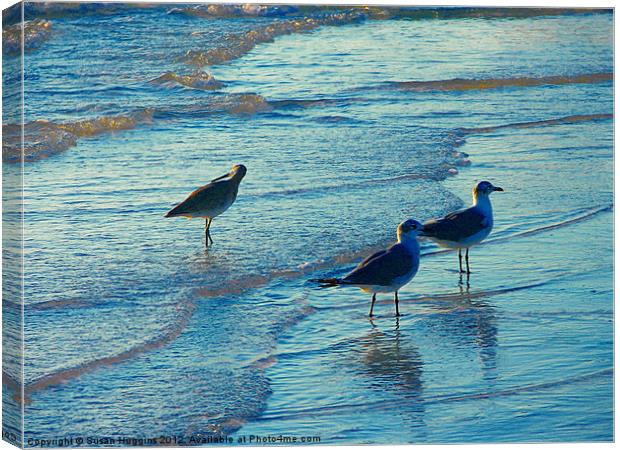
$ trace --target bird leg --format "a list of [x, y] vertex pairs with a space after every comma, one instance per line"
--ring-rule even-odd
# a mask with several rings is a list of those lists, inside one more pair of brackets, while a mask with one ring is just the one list
[[462, 268], [462, 252], [460, 248], [459, 249], [458, 255], [459, 259], [459, 273], [464, 273], [463, 269]]
[[465, 255], [467, 271], [468, 279], [469, 279], [470, 270], [469, 261], [469, 248], [467, 248], [466, 251], [466, 255]]
[[373, 310], [376, 299], [376, 293], [374, 293], [372, 297], [370, 310], [369, 313], [369, 317], [372, 317], [373, 315]]
[[209, 244], [209, 241], [212, 245], [213, 241], [211, 237], [210, 232], [211, 231], [209, 231], [212, 220], [211, 218], [206, 218], [205, 223], [205, 244], [208, 248]]
[[396, 317], [399, 317], [400, 315], [399, 310], [399, 306], [398, 291], [395, 291], [395, 295], [394, 298], [396, 313]]

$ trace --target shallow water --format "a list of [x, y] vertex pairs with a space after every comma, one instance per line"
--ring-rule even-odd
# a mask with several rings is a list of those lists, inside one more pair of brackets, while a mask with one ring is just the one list
[[[376, 20], [366, 18], [337, 22], [318, 11], [302, 11], [322, 26], [242, 44], [251, 30], [300, 19], [302, 10], [277, 17], [228, 14], [217, 17], [180, 13], [163, 6], [85, 14], [48, 12], [52, 34], [26, 55], [26, 127], [31, 133], [25, 166], [26, 439], [59, 435], [151, 437], [162, 435], [319, 435], [324, 443], [612, 440], [612, 399], [612, 14], [605, 13], [518, 18], [460, 18], [445, 20]], [[425, 245], [420, 275], [401, 294], [405, 316], [396, 323], [388, 296], [377, 303], [378, 319], [367, 321], [368, 296], [355, 290], [318, 290], [308, 279], [347, 272], [366, 253], [392, 240], [397, 223], [410, 215], [422, 221], [463, 205], [474, 181], [485, 178], [507, 190], [494, 198], [497, 225], [489, 243], [471, 252], [474, 271], [469, 289], [457, 283], [456, 256]], [[234, 162], [249, 167], [236, 204], [212, 225], [215, 245], [205, 253], [200, 220], [163, 219], [163, 214], [191, 190], [228, 170]], [[187, 51], [243, 50], [225, 63], [197, 68], [186, 63]], [[4, 292], [5, 323], [15, 325], [19, 305]], [[9, 83], [20, 58], [4, 58], [4, 84]], [[19, 167], [4, 150], [4, 178], [18, 175]], [[4, 117], [5, 147], [12, 145], [9, 124], [16, 123], [17, 109]], [[7, 380], [19, 380], [19, 366], [5, 356]], [[13, 404], [9, 381], [5, 386], [4, 406]], [[5, 244], [5, 259], [15, 257], [16, 249]], [[204, 80], [215, 80], [222, 85], [204, 90]], [[4, 427], [14, 431], [17, 419], [12, 415]], [[16, 193], [5, 189], [5, 206]]]

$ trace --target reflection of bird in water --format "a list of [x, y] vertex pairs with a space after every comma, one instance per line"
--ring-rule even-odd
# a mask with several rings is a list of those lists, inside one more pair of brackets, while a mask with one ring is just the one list
[[422, 383], [421, 379], [423, 362], [417, 348], [402, 339], [398, 319], [396, 319], [396, 324], [393, 330], [383, 332], [373, 323], [372, 331], [362, 340], [363, 356], [362, 361], [364, 373], [372, 377], [372, 387], [388, 388], [403, 391], [407, 397], [416, 398], [420, 397], [422, 393]]
[[487, 181], [481, 181], [473, 188], [473, 205], [469, 208], [451, 213], [442, 218], [431, 220], [425, 223], [421, 236], [428, 237], [440, 246], [459, 250], [459, 272], [463, 274], [462, 261], [462, 249], [465, 249], [466, 273], [470, 275], [469, 258], [469, 248], [479, 243], [489, 235], [493, 226], [493, 213], [489, 195], [495, 191], [503, 191], [503, 189], [495, 186]]
[[210, 227], [214, 218], [222, 214], [233, 204], [236, 199], [240, 183], [247, 171], [246, 167], [242, 165], [235, 165], [228, 173], [213, 180], [209, 183], [195, 190], [182, 202], [167, 213], [164, 217], [171, 217], [182, 216], [190, 218], [198, 217], [205, 218], [205, 232], [206, 246], [213, 242], [210, 233]]
[[[478, 351], [481, 365], [486, 377], [494, 377], [493, 372], [496, 367], [497, 351], [497, 320], [494, 307], [484, 300], [479, 298], [479, 293], [470, 293], [470, 283], [459, 286], [459, 294], [451, 297], [452, 307], [444, 313], [436, 316], [433, 323], [433, 329], [438, 332], [444, 334], [446, 338], [455, 342], [460, 346], [468, 342], [472, 343]], [[445, 310], [447, 305], [443, 304], [430, 305], [434, 308]]]

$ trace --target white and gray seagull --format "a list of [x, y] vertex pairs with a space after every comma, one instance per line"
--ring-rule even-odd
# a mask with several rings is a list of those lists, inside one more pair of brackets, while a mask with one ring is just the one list
[[377, 293], [394, 292], [396, 316], [400, 316], [399, 309], [398, 290], [412, 280], [419, 269], [420, 249], [417, 237], [422, 228], [422, 224], [415, 220], [410, 219], [401, 223], [397, 229], [397, 236], [398, 242], [389, 247], [370, 256], [363, 261], [352, 271], [342, 278], [332, 278], [316, 280], [324, 287], [333, 286], [355, 286], [360, 288], [365, 292], [372, 293], [372, 299], [369, 313], [369, 317], [373, 317], [373, 310]]
[[497, 187], [487, 181], [480, 181], [473, 189], [473, 205], [469, 208], [451, 213], [442, 218], [425, 222], [420, 236], [428, 237], [440, 246], [459, 250], [459, 272], [464, 273], [462, 266], [462, 249], [465, 249], [465, 256], [467, 269], [466, 273], [470, 275], [469, 258], [469, 248], [478, 244], [490, 234], [493, 226], [493, 215], [490, 194], [496, 191], [503, 191], [502, 187]]
[[217, 217], [227, 210], [234, 202], [237, 196], [239, 185], [247, 171], [245, 166], [239, 164], [233, 166], [231, 170], [224, 175], [214, 179], [209, 183], [195, 190], [182, 202], [176, 206], [164, 216], [169, 217], [183, 216], [188, 218], [192, 218], [196, 217], [205, 218], [205, 232], [206, 246], [213, 242], [209, 231], [213, 218]]

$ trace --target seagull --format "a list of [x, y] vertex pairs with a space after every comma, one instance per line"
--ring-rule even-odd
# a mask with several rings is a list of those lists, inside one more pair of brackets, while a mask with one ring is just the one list
[[236, 199], [240, 182], [248, 171], [244, 165], [239, 164], [233, 166], [231, 170], [226, 174], [214, 179], [209, 183], [193, 191], [184, 201], [180, 203], [167, 213], [164, 217], [169, 217], [184, 216], [188, 218], [192, 218], [196, 217], [205, 218], [205, 233], [206, 245], [208, 248], [209, 242], [213, 243], [209, 229], [214, 218], [222, 214], [233, 204]]
[[398, 290], [412, 280], [419, 268], [420, 249], [417, 237], [422, 228], [422, 224], [416, 220], [410, 219], [401, 223], [397, 229], [398, 242], [386, 249], [369, 256], [352, 271], [343, 278], [333, 278], [316, 280], [324, 287], [341, 285], [346, 286], [355, 286], [360, 288], [365, 292], [372, 293], [372, 299], [369, 313], [369, 317], [373, 317], [373, 310], [377, 293], [394, 292], [394, 297], [396, 316], [400, 316], [398, 298]]
[[469, 259], [469, 248], [478, 244], [490, 234], [493, 226], [493, 218], [492, 207], [489, 196], [493, 191], [503, 191], [502, 187], [497, 187], [487, 181], [481, 181], [473, 188], [473, 205], [469, 208], [451, 213], [440, 219], [434, 219], [424, 223], [420, 236], [428, 237], [440, 246], [459, 250], [459, 273], [464, 273], [462, 266], [462, 249], [466, 249], [465, 254], [467, 273], [470, 274]]

